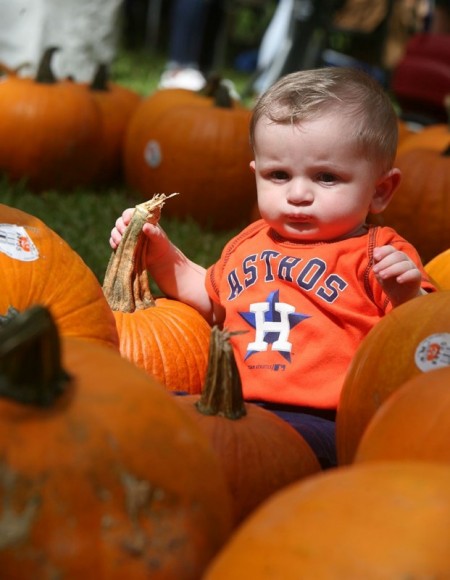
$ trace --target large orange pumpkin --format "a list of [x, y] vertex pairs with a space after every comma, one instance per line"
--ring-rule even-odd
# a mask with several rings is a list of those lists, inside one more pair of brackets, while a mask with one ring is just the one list
[[425, 270], [437, 286], [441, 289], [450, 290], [450, 247], [437, 255], [424, 265]]
[[61, 334], [95, 340], [118, 349], [118, 337], [114, 317], [102, 291], [101, 286], [94, 274], [81, 258], [61, 237], [38, 218], [20, 210], [0, 204], [0, 315], [6, 315], [10, 307], [22, 311], [38, 303], [48, 307], [56, 321]]
[[147, 238], [142, 232], [143, 223], [150, 220], [157, 221], [166, 195], [157, 196], [148, 202], [137, 205], [136, 209], [118, 248], [112, 254], [106, 272], [103, 285], [103, 292], [113, 312], [118, 330], [121, 354], [151, 375], [161, 381], [168, 390], [196, 393], [200, 392], [206, 371], [210, 332], [210, 326], [195, 309], [177, 300], [162, 298], [154, 299], [150, 290], [148, 274], [145, 265], [145, 258], [147, 251]]
[[119, 84], [110, 82], [108, 67], [102, 63], [97, 69], [95, 76], [89, 86], [89, 93], [97, 104], [101, 112], [102, 121], [101, 138], [101, 146], [98, 152], [99, 164], [96, 176], [92, 179], [95, 184], [104, 185], [116, 183], [123, 179], [123, 143], [129, 120], [136, 109], [142, 98], [138, 93]]
[[405, 139], [399, 146], [395, 165], [402, 171], [402, 180], [389, 205], [384, 211], [373, 218], [378, 223], [393, 227], [417, 248], [423, 262], [427, 262], [441, 252], [450, 247], [450, 134], [448, 126], [444, 124], [427, 126], [418, 133]]
[[245, 521], [211, 563], [203, 577], [204, 580], [299, 580], [370, 580], [410, 578], [450, 578], [449, 546], [450, 542], [450, 466], [420, 462], [376, 462], [338, 468], [313, 476], [287, 487], [267, 500], [258, 510]]
[[407, 380], [429, 370], [450, 364], [450, 291], [441, 290], [409, 301], [397, 307], [376, 324], [366, 336], [354, 356], [344, 382], [337, 410], [336, 425], [336, 440], [338, 460], [340, 465], [352, 462], [360, 440], [371, 419], [385, 400]]
[[374, 460], [415, 460], [450, 463], [450, 366], [418, 375], [407, 381], [382, 404], [369, 423], [360, 441], [355, 458], [355, 462]]
[[23, 77], [13, 74], [2, 77], [0, 83], [0, 171], [12, 181], [25, 180], [29, 187], [37, 191], [49, 188], [69, 189], [90, 184], [97, 170], [98, 160], [98, 152], [101, 148], [101, 115], [96, 103], [82, 85], [68, 80], [56, 80], [50, 68], [51, 56], [55, 49], [50, 47], [45, 53], [35, 78]]
[[185, 90], [161, 89], [146, 98], [138, 107], [129, 124], [124, 145], [125, 175], [127, 184], [146, 199], [154, 192], [166, 193], [176, 191], [182, 193], [167, 207], [167, 215], [180, 218], [191, 217], [200, 224], [223, 228], [229, 228], [240, 225], [247, 219], [256, 197], [256, 189], [254, 177], [248, 166], [253, 157], [248, 134], [250, 111], [228, 98], [223, 99], [223, 86], [217, 98]]
[[207, 564], [228, 538], [231, 527], [230, 497], [220, 467], [205, 438], [196, 425], [186, 417], [162, 386], [111, 349], [71, 337], [63, 337], [61, 343], [47, 309], [34, 307], [10, 322], [0, 331], [0, 366], [2, 373], [0, 405], [0, 575], [4, 580], [66, 578], [72, 580], [83, 578], [115, 580], [131, 579], [198, 580]]
[[251, 403], [245, 403], [243, 399], [242, 387], [229, 340], [230, 334], [213, 327], [211, 338], [207, 374], [201, 395], [189, 395], [176, 397], [177, 402], [198, 424], [209, 440], [220, 461], [230, 488], [233, 501], [235, 526], [241, 523], [258, 505], [284, 486], [320, 471], [321, 467], [317, 458], [308, 444], [294, 428], [273, 413]]

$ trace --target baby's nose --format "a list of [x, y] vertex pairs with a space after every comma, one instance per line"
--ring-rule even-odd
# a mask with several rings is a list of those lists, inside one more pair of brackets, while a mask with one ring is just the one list
[[288, 194], [288, 202], [295, 204], [308, 204], [312, 203], [313, 199], [313, 193], [311, 188], [309, 184], [304, 180], [292, 181]]

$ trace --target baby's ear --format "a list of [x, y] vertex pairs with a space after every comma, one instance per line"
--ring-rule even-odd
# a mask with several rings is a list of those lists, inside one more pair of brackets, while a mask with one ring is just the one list
[[249, 164], [249, 166], [252, 172], [255, 173], [255, 169], [256, 165], [254, 160], [252, 160]]
[[375, 191], [370, 206], [369, 211], [374, 214], [381, 213], [389, 204], [401, 180], [401, 171], [397, 168], [393, 168], [387, 172], [377, 181]]

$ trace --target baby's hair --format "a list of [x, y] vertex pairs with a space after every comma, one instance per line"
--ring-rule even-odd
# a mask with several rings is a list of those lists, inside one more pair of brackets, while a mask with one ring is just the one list
[[348, 130], [359, 145], [366, 156], [378, 160], [384, 170], [388, 170], [394, 162], [397, 147], [398, 131], [397, 117], [389, 96], [377, 81], [361, 70], [343, 67], [327, 67], [295, 72], [284, 76], [268, 89], [257, 101], [253, 110], [250, 126], [250, 140], [252, 147], [256, 148], [255, 137], [255, 127], [263, 117], [270, 122], [282, 124], [299, 124], [303, 121], [317, 118], [322, 114], [339, 113], [348, 117]]

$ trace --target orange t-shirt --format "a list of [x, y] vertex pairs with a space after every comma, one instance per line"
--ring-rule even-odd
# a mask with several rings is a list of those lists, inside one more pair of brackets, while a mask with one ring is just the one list
[[435, 290], [424, 271], [418, 254], [414, 248], [391, 228], [370, 226], [364, 235], [334, 242], [300, 243], [282, 239], [261, 220], [250, 225], [226, 245], [219, 261], [207, 270], [206, 285], [210, 297], [225, 308], [226, 314], [224, 325], [229, 331], [247, 331], [232, 338], [236, 360], [241, 377], [245, 399], [319, 408], [336, 408], [346, 371], [357, 348], [368, 332], [392, 307], [372, 271], [372, 253], [374, 247], [389, 244], [405, 252], [423, 272], [423, 288], [428, 291]]

